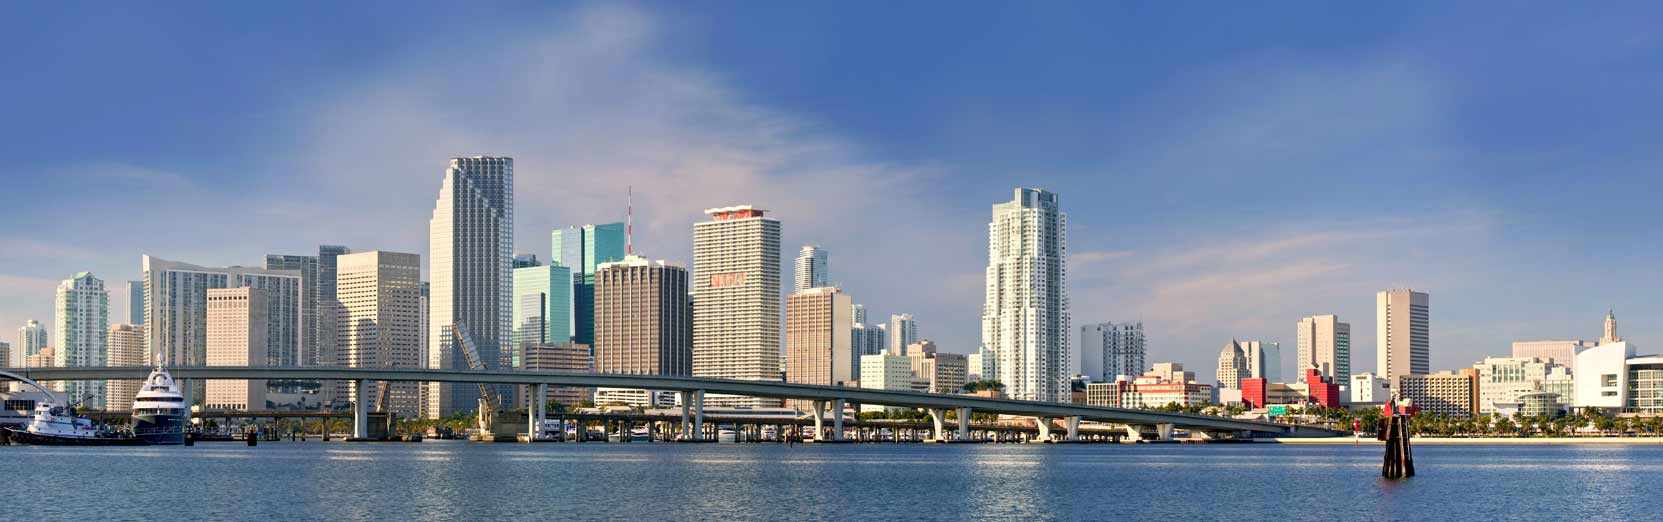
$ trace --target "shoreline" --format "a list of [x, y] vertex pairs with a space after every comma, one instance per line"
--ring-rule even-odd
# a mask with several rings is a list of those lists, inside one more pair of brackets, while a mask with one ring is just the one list
[[[1413, 437], [1410, 444], [1443, 445], [1663, 445], [1663, 437], [1483, 437], [1461, 438], [1439, 437]], [[1356, 439], [1350, 437], [1331, 437], [1311, 438], [1282, 437], [1267, 439], [1254, 439], [1259, 442], [1280, 444], [1347, 445], [1383, 445], [1386, 444], [1371, 437]]]

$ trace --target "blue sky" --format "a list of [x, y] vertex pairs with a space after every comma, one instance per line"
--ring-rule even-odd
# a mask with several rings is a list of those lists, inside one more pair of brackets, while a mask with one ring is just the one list
[[787, 255], [806, 242], [828, 247], [834, 278], [875, 314], [913, 312], [923, 333], [950, 351], [969, 352], [978, 341], [988, 208], [1020, 185], [1057, 190], [1070, 217], [1073, 322], [1143, 320], [1150, 331], [1150, 360], [1178, 360], [1210, 373], [1219, 346], [1232, 337], [1281, 341], [1291, 359], [1294, 323], [1303, 315], [1335, 312], [1354, 326], [1353, 372], [1373, 369], [1374, 291], [1406, 285], [1432, 292], [1434, 367], [1457, 368], [1522, 338], [1597, 338], [1602, 312], [1614, 305], [1626, 335], [1643, 347], [1657, 332], [1659, 190], [1663, 128], [1663, 39], [1653, 27], [1661, 9], [1645, 3], [1586, 6], [1416, 3], [1358, 7], [1319, 2], [1229, 6], [1203, 3], [873, 4], [840, 7], [724, 2], [437, 5], [316, 2], [285, 5], [178, 3], [163, 9], [78, 3], [9, 5], [0, 58], [9, 80], [0, 84], [0, 150], [9, 182], [0, 201], [0, 324], [9, 330], [29, 318], [51, 321], [52, 287], [75, 271], [89, 270], [112, 283], [138, 277], [141, 253], [205, 264], [259, 264], [266, 253], [305, 253], [324, 243], [427, 254], [426, 227], [446, 157], [496, 152], [517, 158], [517, 250], [546, 254], [550, 227], [622, 219], [624, 188], [635, 186], [638, 248], [654, 257], [689, 262], [691, 226], [704, 208], [744, 203], [770, 208], [784, 224]]

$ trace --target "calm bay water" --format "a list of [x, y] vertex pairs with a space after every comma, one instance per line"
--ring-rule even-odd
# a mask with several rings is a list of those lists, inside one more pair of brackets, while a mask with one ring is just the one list
[[164, 448], [90, 448], [0, 447], [0, 476], [9, 477], [8, 512], [44, 519], [448, 519], [489, 520], [558, 517], [568, 519], [918, 520], [989, 519], [1324, 519], [1335, 520], [1654, 519], [1662, 515], [1655, 500], [1663, 495], [1663, 448], [1614, 446], [1417, 446], [1418, 477], [1393, 483], [1379, 478], [1380, 447], [1255, 445], [857, 445], [483, 444], [431, 440], [422, 444], [265, 443], [253, 448], [227, 442]]

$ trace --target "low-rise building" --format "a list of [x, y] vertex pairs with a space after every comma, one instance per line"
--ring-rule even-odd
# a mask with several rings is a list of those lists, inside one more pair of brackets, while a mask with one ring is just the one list
[[1396, 384], [1398, 396], [1424, 411], [1457, 417], [1470, 417], [1474, 411], [1472, 388], [1474, 379], [1470, 376], [1448, 371], [1431, 374], [1413, 374], [1400, 376]]
[[1351, 404], [1385, 403], [1391, 396], [1388, 381], [1372, 373], [1365, 372], [1351, 376], [1351, 383], [1349, 391]]
[[[554, 343], [528, 343], [522, 345], [525, 369], [541, 371], [558, 371], [588, 373], [594, 373], [594, 359], [590, 346], [585, 344], [568, 342]], [[583, 387], [549, 386], [548, 395], [542, 400], [555, 402], [572, 408], [592, 399], [594, 389]], [[527, 404], [530, 395], [529, 390], [521, 390], [521, 405]]]

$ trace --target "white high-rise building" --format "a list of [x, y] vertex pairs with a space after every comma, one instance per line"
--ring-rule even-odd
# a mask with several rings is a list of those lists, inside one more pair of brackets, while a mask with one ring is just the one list
[[37, 321], [32, 319], [27, 321], [25, 325], [19, 328], [17, 344], [14, 348], [10, 367], [25, 367], [27, 357], [39, 354], [48, 344], [48, 334], [46, 328]]
[[886, 332], [888, 339], [888, 354], [906, 356], [906, 347], [919, 340], [916, 322], [911, 314], [891, 315]]
[[[765, 217], [765, 210], [746, 205], [705, 210], [712, 219], [694, 225], [694, 264], [693, 375], [697, 377], [777, 381], [781, 379], [780, 221]], [[779, 400], [744, 397], [713, 396], [706, 399], [719, 406], [779, 406]]]
[[[513, 226], [513, 159], [505, 157], [476, 156], [453, 158], [446, 169], [430, 223], [430, 288], [428, 332], [428, 368], [438, 369], [468, 368], [454, 333], [459, 324], [470, 334], [485, 368], [498, 368], [503, 350], [511, 341]], [[479, 389], [472, 385], [428, 383], [423, 410], [427, 418], [440, 418], [458, 411], [475, 411], [478, 405]], [[498, 396], [510, 396], [507, 386]]]
[[816, 245], [807, 245], [801, 249], [795, 261], [795, 282], [794, 291], [799, 291], [830, 286], [828, 274], [828, 254], [826, 250]]
[[1334, 314], [1309, 316], [1301, 319], [1296, 325], [1297, 355], [1294, 370], [1298, 382], [1305, 382], [1305, 369], [1315, 368], [1324, 376], [1331, 378], [1334, 383], [1350, 382], [1351, 371], [1350, 358], [1350, 324], [1339, 321]]
[[1394, 289], [1377, 292], [1377, 374], [1395, 385], [1403, 375], [1421, 375], [1430, 373], [1429, 332], [1429, 294], [1408, 289]]
[[1094, 382], [1112, 382], [1119, 376], [1135, 377], [1145, 371], [1146, 339], [1142, 322], [1115, 323], [1106, 322], [1082, 325], [1079, 373]]
[[169, 366], [201, 366], [205, 360], [206, 298], [208, 289], [249, 287], [264, 290], [268, 312], [265, 366], [293, 366], [299, 361], [305, 329], [302, 275], [299, 271], [240, 267], [206, 267], [166, 260], [146, 255], [143, 260], [147, 346], [147, 355], [153, 363]]
[[[251, 287], [207, 289], [205, 293], [205, 366], [253, 367], [266, 366], [269, 311], [266, 306], [269, 301], [265, 291]], [[243, 410], [266, 410], [267, 385], [265, 380], [221, 380], [206, 381], [203, 403], [208, 409]]]
[[1235, 390], [1240, 390], [1240, 381], [1245, 378], [1249, 378], [1247, 360], [1245, 355], [1239, 343], [1234, 339], [1224, 345], [1219, 356], [1216, 375], [1218, 384], [1217, 389], [1222, 390], [1230, 389]]
[[[111, 326], [108, 333], [107, 365], [113, 367], [142, 367], [147, 365], [144, 343], [143, 325], [117, 324]], [[106, 380], [106, 395], [105, 410], [113, 412], [130, 410], [132, 402], [139, 389], [141, 380]]]
[[863, 324], [867, 323], [867, 312], [865, 306], [860, 304], [851, 304], [852, 315], [851, 315], [853, 323], [859, 323]]
[[[102, 281], [88, 272], [80, 272], [61, 282], [57, 289], [55, 304], [57, 345], [54, 354], [54, 367], [105, 367], [108, 342], [108, 294]], [[70, 402], [78, 402], [100, 409], [104, 403], [104, 381], [95, 381], [68, 381], [60, 384]]]
[[982, 350], [988, 355], [984, 357], [984, 379], [997, 380], [1004, 384], [1007, 396], [1014, 399], [1065, 402], [1071, 401], [1071, 334], [1065, 260], [1067, 255], [1066, 215], [1060, 209], [1056, 194], [1044, 190], [1017, 188], [1012, 201], [993, 205], [989, 232], [989, 253], [982, 320]]
[[1247, 378], [1264, 378], [1269, 382], [1281, 382], [1280, 367], [1280, 347], [1278, 342], [1250, 340], [1251, 341], [1238, 341], [1247, 363]]
[[[369, 251], [338, 256], [336, 338], [339, 345], [336, 366], [356, 368], [421, 368], [425, 364], [420, 358], [421, 295], [420, 258], [418, 254]], [[419, 383], [390, 383], [385, 408], [401, 416], [414, 416], [420, 413]], [[342, 391], [349, 397], [356, 397], [350, 383], [342, 383]], [[387, 383], [378, 383], [370, 390], [378, 394]]]

